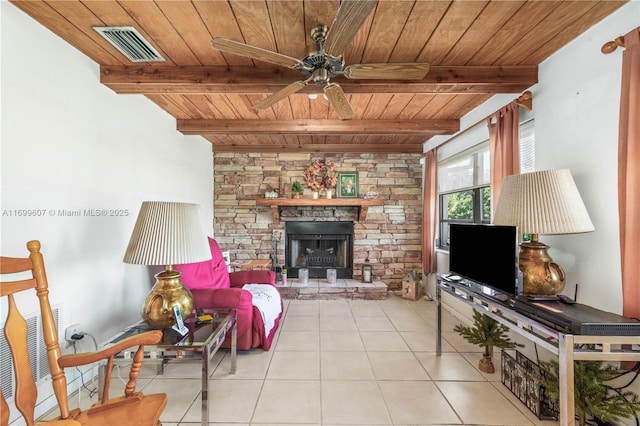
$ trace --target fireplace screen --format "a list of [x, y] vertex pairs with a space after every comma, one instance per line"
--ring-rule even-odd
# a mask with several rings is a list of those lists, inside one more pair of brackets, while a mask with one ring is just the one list
[[310, 278], [326, 278], [326, 269], [336, 269], [338, 278], [353, 278], [353, 222], [287, 222], [285, 228], [286, 235], [285, 262], [290, 277], [297, 278], [299, 268], [308, 268]]

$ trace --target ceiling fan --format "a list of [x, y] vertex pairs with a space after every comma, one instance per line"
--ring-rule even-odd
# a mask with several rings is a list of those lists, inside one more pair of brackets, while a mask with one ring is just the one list
[[286, 97], [299, 91], [311, 82], [321, 85], [324, 93], [340, 119], [346, 120], [352, 118], [353, 111], [343, 90], [337, 83], [330, 82], [330, 79], [338, 75], [342, 75], [349, 79], [390, 79], [409, 80], [422, 79], [429, 71], [429, 63], [377, 63], [344, 65], [343, 54], [351, 41], [377, 3], [377, 0], [342, 0], [331, 27], [321, 24], [311, 30], [311, 37], [316, 44], [315, 49], [304, 58], [299, 59], [225, 38], [214, 38], [211, 43], [212, 47], [218, 50], [298, 70], [307, 78], [303, 80], [293, 82], [282, 89], [268, 96], [252, 107], [256, 109], [266, 109]]

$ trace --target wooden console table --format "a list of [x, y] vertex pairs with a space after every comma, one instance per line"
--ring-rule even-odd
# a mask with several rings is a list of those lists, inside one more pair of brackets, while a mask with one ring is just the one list
[[369, 206], [380, 206], [384, 205], [384, 199], [344, 198], [319, 199], [301, 198], [297, 199], [285, 198], [270, 199], [264, 198], [260, 198], [256, 200], [256, 206], [271, 206], [274, 223], [280, 221], [280, 208], [284, 207], [299, 206], [334, 207], [357, 207], [359, 211], [357, 219], [361, 222], [365, 222]]
[[242, 270], [261, 269], [270, 269], [271, 265], [272, 265], [272, 261], [268, 259], [253, 259], [255, 260], [245, 261], [247, 262], [239, 261], [232, 262], [228, 265], [233, 268], [234, 271], [238, 269]]
[[[442, 331], [441, 300], [441, 292], [446, 293], [499, 322], [536, 344], [558, 355], [559, 369], [559, 424], [563, 426], [574, 424], [575, 412], [574, 397], [574, 360], [625, 361], [640, 361], [640, 351], [635, 351], [622, 349], [623, 345], [640, 344], [640, 336], [600, 336], [574, 335], [556, 330], [528, 316], [513, 309], [506, 304], [487, 297], [482, 291], [478, 291], [466, 284], [450, 282], [438, 277], [436, 287], [437, 316], [436, 351], [436, 356], [441, 356], [441, 335]], [[597, 349], [582, 349], [578, 345], [597, 345]]]

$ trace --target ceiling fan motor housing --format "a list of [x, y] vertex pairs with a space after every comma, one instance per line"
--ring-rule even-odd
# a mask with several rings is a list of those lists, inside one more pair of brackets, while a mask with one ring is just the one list
[[330, 78], [334, 77], [344, 70], [344, 62], [340, 56], [338, 58], [328, 55], [323, 52], [315, 52], [315, 53], [304, 58], [302, 60], [304, 67], [299, 70], [307, 77], [313, 77], [313, 81], [318, 84], [323, 84], [329, 81]]
[[307, 56], [301, 60], [304, 65], [299, 69], [306, 77], [310, 77], [317, 84], [323, 85], [329, 82], [330, 79], [343, 71], [344, 63], [342, 56], [336, 57], [326, 54], [323, 47], [324, 42], [328, 31], [327, 26], [323, 24], [320, 24], [311, 30], [311, 37], [316, 44], [315, 48], [309, 52]]

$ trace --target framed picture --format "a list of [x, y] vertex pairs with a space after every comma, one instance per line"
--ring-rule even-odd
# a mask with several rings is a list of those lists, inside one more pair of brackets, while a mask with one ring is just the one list
[[342, 172], [338, 174], [337, 185], [337, 196], [340, 198], [357, 198], [358, 196], [359, 188], [358, 171], [352, 172]]

